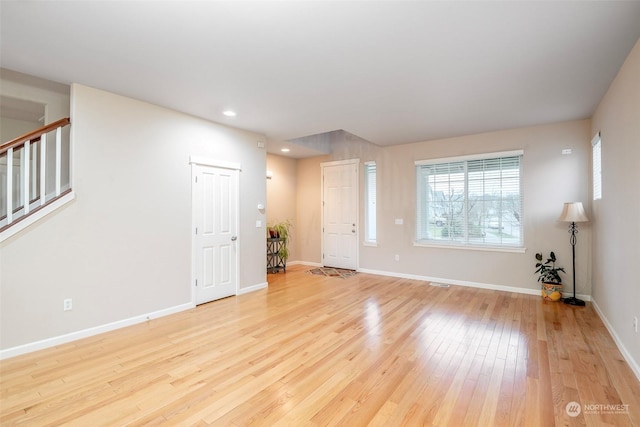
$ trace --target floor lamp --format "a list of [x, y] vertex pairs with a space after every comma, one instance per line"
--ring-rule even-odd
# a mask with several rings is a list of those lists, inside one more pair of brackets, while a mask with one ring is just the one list
[[576, 306], [585, 306], [585, 301], [576, 298], [576, 286], [575, 255], [576, 235], [578, 232], [576, 222], [589, 222], [581, 202], [568, 202], [564, 204], [562, 213], [558, 221], [569, 222], [570, 242], [572, 246], [573, 270], [573, 297], [565, 298], [563, 303]]

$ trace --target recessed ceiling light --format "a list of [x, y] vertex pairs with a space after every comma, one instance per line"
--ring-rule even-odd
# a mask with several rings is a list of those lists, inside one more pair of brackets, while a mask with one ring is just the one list
[[226, 116], [231, 117], [235, 117], [237, 115], [235, 111], [230, 110], [226, 110], [222, 113]]
[[290, 149], [288, 148], [283, 148], [282, 147], [281, 152], [286, 152], [284, 153], [289, 152], [290, 152]]

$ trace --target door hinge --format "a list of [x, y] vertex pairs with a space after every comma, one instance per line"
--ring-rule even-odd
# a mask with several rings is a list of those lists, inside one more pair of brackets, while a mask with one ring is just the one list
[[196, 226], [195, 231], [196, 236], [198, 233], [198, 229]]
[[195, 283], [196, 288], [198, 285], [198, 281], [196, 278]]
[[198, 181], [198, 177], [196, 175], [195, 177], [195, 183], [199, 182]]

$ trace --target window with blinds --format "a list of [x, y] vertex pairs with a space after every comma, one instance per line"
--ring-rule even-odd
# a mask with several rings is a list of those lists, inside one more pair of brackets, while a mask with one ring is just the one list
[[416, 162], [417, 196], [417, 230], [416, 243], [435, 243], [480, 246], [509, 247], [524, 247], [522, 223], [523, 216], [522, 201], [522, 151], [504, 153], [495, 153], [484, 156], [472, 156]]
[[365, 177], [364, 181], [365, 185], [365, 242], [374, 243], [376, 242], [376, 191], [377, 193], [376, 184], [376, 162], [367, 162], [364, 166], [364, 171]]
[[592, 169], [593, 177], [592, 175], [593, 187], [593, 200], [600, 200], [602, 197], [602, 177], [601, 154], [601, 137], [599, 131], [592, 141]]

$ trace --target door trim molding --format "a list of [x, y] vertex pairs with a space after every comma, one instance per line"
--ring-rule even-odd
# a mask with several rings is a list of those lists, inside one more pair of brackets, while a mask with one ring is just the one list
[[351, 159], [336, 161], [322, 162], [320, 163], [321, 167], [321, 169], [325, 167], [326, 166], [335, 166], [351, 164], [360, 164], [360, 159], [358, 158], [354, 158], [356, 159]]
[[189, 161], [190, 165], [199, 165], [215, 167], [219, 168], [237, 170], [241, 171], [242, 168], [240, 163], [226, 161], [215, 159], [208, 158], [197, 156], [190, 156]]

